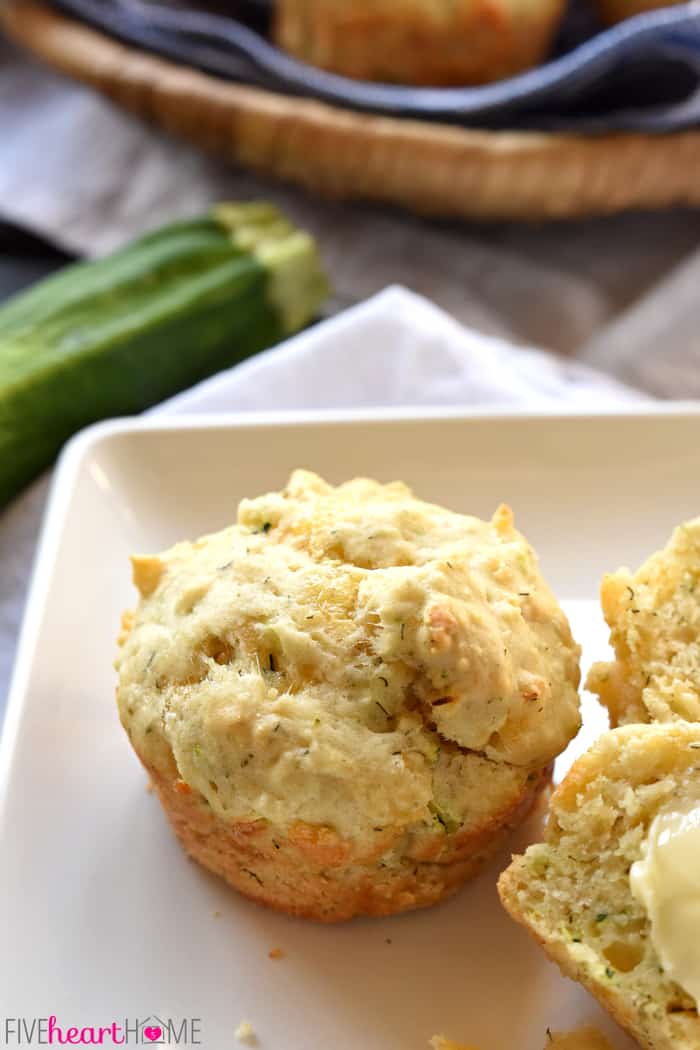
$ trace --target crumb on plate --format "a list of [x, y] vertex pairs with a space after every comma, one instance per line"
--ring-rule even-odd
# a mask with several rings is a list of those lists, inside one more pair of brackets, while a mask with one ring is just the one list
[[257, 1041], [253, 1028], [250, 1022], [246, 1020], [242, 1020], [236, 1029], [235, 1033], [236, 1039], [242, 1042], [248, 1042], [249, 1045], [255, 1045]]
[[269, 958], [275, 960], [284, 958], [284, 952], [281, 948], [277, 947], [270, 950], [268, 954]]

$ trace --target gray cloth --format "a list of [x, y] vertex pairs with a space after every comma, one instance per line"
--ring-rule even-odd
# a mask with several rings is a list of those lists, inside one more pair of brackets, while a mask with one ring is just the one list
[[[485, 226], [426, 221], [385, 208], [320, 201], [295, 190], [236, 170], [135, 121], [84, 88], [66, 82], [27, 61], [0, 40], [0, 213], [85, 253], [99, 253], [160, 222], [201, 210], [214, 200], [263, 198], [275, 201], [317, 236], [335, 287], [331, 313], [397, 281], [427, 295], [467, 325], [518, 344], [535, 345], [583, 359], [665, 397], [697, 393], [700, 305], [691, 292], [700, 279], [700, 212], [678, 212], [534, 227], [499, 224]], [[43, 479], [0, 517], [0, 705], [6, 690], [20, 614], [47, 483]], [[484, 403], [482, 383], [460, 388], [461, 403]], [[512, 400], [512, 386], [501, 361], [502, 403]], [[645, 332], [659, 332], [663, 342], [643, 338]], [[642, 360], [634, 348], [642, 338]]]

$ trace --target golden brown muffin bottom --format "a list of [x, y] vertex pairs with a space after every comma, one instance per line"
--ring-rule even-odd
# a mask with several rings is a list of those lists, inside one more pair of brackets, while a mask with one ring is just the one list
[[280, 47], [310, 64], [356, 79], [438, 86], [479, 84], [503, 78], [536, 64], [544, 57], [563, 12], [562, 0], [542, 0], [527, 9], [512, 10], [507, 0], [462, 0], [446, 18], [434, 18], [414, 9], [378, 10], [375, 4], [364, 1], [340, 5], [322, 0], [277, 0], [275, 36]]
[[[469, 878], [475, 875], [500, 848], [510, 831], [527, 816], [542, 791], [551, 781], [551, 765], [525, 784], [522, 792], [505, 811], [477, 830], [447, 834], [442, 830], [409, 837], [404, 830], [386, 829], [378, 836], [371, 850], [359, 855], [351, 842], [342, 839], [333, 829], [298, 822], [284, 831], [265, 821], [227, 823], [214, 813], [204, 798], [181, 780], [169, 778], [153, 768], [145, 766], [170, 823], [188, 855], [250, 899], [286, 913], [329, 923], [348, 920], [358, 915], [381, 916], [433, 905], [454, 893]], [[405, 847], [405, 852], [390, 866], [382, 861], [388, 850]]]

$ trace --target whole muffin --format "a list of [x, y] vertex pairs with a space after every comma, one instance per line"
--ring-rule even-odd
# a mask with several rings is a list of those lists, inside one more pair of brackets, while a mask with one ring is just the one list
[[458, 85], [479, 84], [507, 77], [540, 62], [548, 51], [565, 6], [562, 0], [276, 0], [275, 36], [279, 46], [308, 63], [352, 78], [417, 85]]
[[331, 922], [362, 914], [386, 914], [437, 903], [477, 871], [529, 809], [549, 777], [551, 762], [579, 729], [579, 653], [564, 615], [540, 574], [535, 556], [503, 506], [489, 523], [418, 501], [406, 486], [358, 479], [334, 488], [312, 473], [295, 471], [284, 491], [241, 502], [236, 525], [192, 543], [181, 543], [159, 556], [133, 558], [134, 580], [142, 596], [135, 612], [126, 614], [120, 641], [118, 699], [121, 720], [187, 853], [251, 898], [288, 912]]

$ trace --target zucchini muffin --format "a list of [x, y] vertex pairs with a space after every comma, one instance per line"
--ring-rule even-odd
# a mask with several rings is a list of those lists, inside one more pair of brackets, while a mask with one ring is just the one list
[[601, 586], [601, 604], [606, 621], [611, 629], [610, 640], [615, 652], [615, 661], [594, 664], [588, 676], [586, 687], [598, 695], [609, 711], [612, 725], [646, 722], [700, 721], [700, 517], [676, 528], [665, 549], [653, 554], [634, 575], [624, 568], [605, 577]]
[[[574, 765], [552, 796], [544, 842], [530, 847], [523, 856], [517, 856], [499, 880], [499, 892], [506, 910], [532, 934], [565, 975], [582, 983], [645, 1050], [700, 1050], [700, 1023], [695, 996], [700, 995], [700, 960], [697, 949], [700, 908], [700, 726], [680, 722], [674, 725], [630, 725], [607, 732]], [[684, 863], [679, 863], [678, 832], [688, 833]]]
[[135, 612], [126, 614], [120, 643], [118, 701], [121, 720], [187, 853], [248, 896], [283, 911], [329, 921], [427, 906], [451, 893], [496, 851], [508, 829], [522, 820], [549, 779], [551, 763], [579, 729], [579, 653], [565, 617], [540, 574], [536, 558], [503, 506], [488, 523], [418, 501], [406, 486], [358, 479], [334, 488], [312, 473], [295, 471], [284, 491], [241, 502], [236, 525], [192, 543], [180, 543], [161, 555], [133, 558], [134, 579], [142, 597]]
[[417, 85], [460, 85], [479, 84], [504, 78], [534, 65], [545, 57], [564, 11], [564, 0], [276, 0], [275, 36], [279, 46], [308, 63], [352, 78]]

